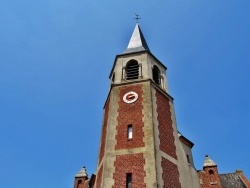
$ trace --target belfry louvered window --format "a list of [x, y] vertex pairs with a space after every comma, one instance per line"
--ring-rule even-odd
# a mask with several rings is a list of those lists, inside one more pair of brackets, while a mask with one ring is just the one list
[[128, 62], [126, 66], [126, 78], [127, 80], [138, 79], [139, 77], [139, 65], [137, 61], [136, 60], [132, 60]]
[[152, 70], [153, 78], [154, 82], [158, 84], [159, 86], [161, 82], [161, 80], [160, 71], [158, 67], [155, 65], [154, 65]]

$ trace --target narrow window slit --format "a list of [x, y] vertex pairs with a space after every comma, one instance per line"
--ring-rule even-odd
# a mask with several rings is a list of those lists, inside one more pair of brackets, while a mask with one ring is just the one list
[[126, 188], [132, 188], [132, 173], [127, 173], [126, 176]]
[[128, 139], [132, 139], [133, 137], [133, 128], [131, 124], [129, 125], [128, 126], [127, 135]]
[[190, 164], [190, 159], [188, 154], [186, 154], [188, 164]]

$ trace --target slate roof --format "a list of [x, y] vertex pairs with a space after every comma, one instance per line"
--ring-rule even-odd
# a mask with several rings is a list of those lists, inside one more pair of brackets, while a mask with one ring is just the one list
[[127, 48], [123, 53], [124, 54], [137, 52], [144, 51], [150, 51], [146, 41], [143, 35], [138, 23], [137, 23], [134, 30], [130, 40]]
[[221, 174], [219, 175], [222, 187], [223, 188], [247, 188], [247, 187], [243, 182], [240, 177], [239, 174], [235, 173], [230, 173], [228, 174]]

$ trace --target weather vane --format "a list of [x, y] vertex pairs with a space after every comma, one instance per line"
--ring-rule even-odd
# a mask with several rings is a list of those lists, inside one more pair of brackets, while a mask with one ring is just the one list
[[141, 19], [138, 14], [135, 13], [136, 17], [137, 18], [133, 18], [136, 19], [136, 23], [138, 23], [138, 20]]

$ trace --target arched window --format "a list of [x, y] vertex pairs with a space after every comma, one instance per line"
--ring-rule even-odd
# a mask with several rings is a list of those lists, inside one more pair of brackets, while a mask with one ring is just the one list
[[158, 84], [159, 86], [161, 82], [160, 72], [159, 68], [155, 65], [154, 65], [152, 70], [153, 78], [154, 82]]
[[135, 60], [131, 60], [127, 63], [126, 68], [126, 78], [127, 80], [138, 79], [139, 75], [139, 65], [137, 61]]
[[213, 170], [209, 170], [209, 174], [211, 175], [215, 173], [214, 172]]
[[82, 186], [82, 180], [79, 180], [77, 184], [77, 188], [81, 188]]
[[216, 176], [213, 170], [209, 170], [210, 180], [211, 183], [216, 183], [217, 181], [216, 180]]

